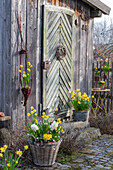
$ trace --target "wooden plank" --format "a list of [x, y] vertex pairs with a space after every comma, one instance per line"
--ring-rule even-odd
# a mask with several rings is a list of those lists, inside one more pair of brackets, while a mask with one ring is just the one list
[[8, 120], [11, 120], [11, 116], [3, 116], [5, 117], [0, 117], [0, 122]]
[[102, 2], [99, 0], [81, 0], [83, 1], [89, 5], [94, 8], [100, 9], [103, 13], [109, 15], [111, 8], [110, 8]]

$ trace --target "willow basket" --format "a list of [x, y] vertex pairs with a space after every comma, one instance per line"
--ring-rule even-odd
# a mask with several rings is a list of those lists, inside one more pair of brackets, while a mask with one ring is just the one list
[[31, 150], [33, 158], [34, 165], [35, 164], [39, 166], [52, 166], [55, 162], [56, 158], [59, 148], [61, 141], [61, 140], [57, 142], [48, 143], [44, 143], [43, 145], [38, 144], [40, 143], [34, 144], [33, 145], [30, 141], [29, 143]]

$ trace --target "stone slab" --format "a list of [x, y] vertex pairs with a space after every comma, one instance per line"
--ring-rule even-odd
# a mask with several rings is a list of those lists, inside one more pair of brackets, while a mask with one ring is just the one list
[[11, 120], [11, 116], [3, 116], [5, 117], [0, 117], [0, 121], [2, 121]]

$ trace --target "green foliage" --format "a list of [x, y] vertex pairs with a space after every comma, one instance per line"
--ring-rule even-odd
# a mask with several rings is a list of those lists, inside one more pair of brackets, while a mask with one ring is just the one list
[[109, 63], [107, 59], [106, 60], [105, 65], [103, 70], [105, 75], [107, 75], [107, 73], [109, 69], [110, 65], [109, 67]]
[[70, 101], [75, 111], [85, 111], [89, 110], [89, 109], [91, 106], [91, 101], [90, 96], [89, 96], [85, 93], [84, 92], [82, 96], [81, 97], [81, 93], [80, 91], [79, 93], [80, 89], [77, 89], [75, 93], [74, 91], [70, 93], [70, 98], [69, 96], [70, 100]]
[[46, 143], [51, 142], [55, 142], [60, 140], [61, 136], [62, 132], [63, 134], [63, 129], [61, 127], [61, 120], [59, 117], [57, 120], [51, 121], [49, 117], [49, 116], [46, 115], [45, 112], [43, 112], [40, 120], [37, 120], [37, 116], [36, 109], [33, 108], [35, 107], [31, 107], [31, 113], [29, 113], [27, 114], [29, 118], [27, 126], [24, 127], [26, 127], [26, 131], [25, 132], [30, 136], [30, 140], [33, 142], [44, 142]]
[[103, 84], [104, 86], [106, 84], [105, 81], [99, 81], [98, 84], [101, 85]]
[[[22, 155], [23, 154], [21, 150], [17, 151], [15, 156], [11, 153], [9, 153], [7, 149], [8, 147], [9, 146], [5, 145], [4, 146], [0, 148], [1, 153], [0, 151], [0, 157], [2, 158], [2, 162], [0, 162], [1, 165], [3, 166], [4, 170], [18, 170], [18, 167], [20, 163], [19, 162], [20, 158]], [[24, 147], [25, 150], [29, 148], [28, 147], [27, 145], [25, 146]]]

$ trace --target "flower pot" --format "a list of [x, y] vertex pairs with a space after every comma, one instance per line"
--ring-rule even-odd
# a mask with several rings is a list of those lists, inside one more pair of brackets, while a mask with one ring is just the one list
[[24, 88], [21, 89], [24, 96], [24, 106], [26, 106], [28, 98], [31, 92], [31, 87], [30, 89]]
[[100, 81], [100, 76], [96, 76], [94, 77], [95, 81]]
[[89, 110], [87, 111], [77, 111], [73, 110], [73, 117], [74, 121], [84, 121], [82, 122], [87, 121], [88, 121], [89, 117]]
[[29, 140], [29, 143], [31, 150], [33, 158], [34, 165], [35, 164], [39, 166], [50, 166], [54, 164], [56, 159], [57, 154], [59, 149], [60, 143], [61, 145], [61, 140], [57, 142], [45, 143], [42, 145], [41, 145], [38, 143], [32, 144]]
[[102, 89], [104, 89], [104, 84], [100, 84], [99, 87]]

